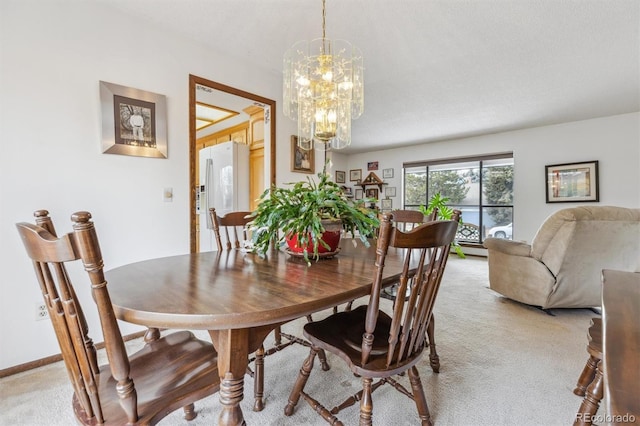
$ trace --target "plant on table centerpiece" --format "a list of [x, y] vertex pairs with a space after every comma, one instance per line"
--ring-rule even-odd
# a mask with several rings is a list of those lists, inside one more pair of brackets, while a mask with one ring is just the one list
[[330, 248], [328, 243], [322, 238], [326, 228], [337, 227], [338, 233], [342, 229], [354, 238], [358, 237], [365, 246], [369, 246], [368, 237], [374, 236], [379, 223], [376, 211], [365, 207], [365, 200], [350, 200], [339, 185], [330, 180], [325, 166], [318, 176], [318, 182], [309, 178], [305, 181], [286, 184], [291, 186], [286, 188], [274, 187], [268, 189], [262, 194], [257, 208], [252, 214], [252, 220], [248, 225], [252, 235], [253, 250], [263, 256], [267, 251], [272, 240], [276, 241], [281, 247], [285, 244], [299, 249], [307, 263], [310, 264], [309, 258], [320, 259], [320, 252], [331, 252], [336, 248]]
[[[438, 213], [436, 220], [451, 220], [454, 214], [454, 209], [447, 205], [449, 198], [443, 196], [437, 191], [430, 199], [427, 205], [428, 206], [420, 205], [419, 209], [424, 215], [429, 216], [436, 208]], [[464, 258], [466, 257], [456, 238], [452, 244], [453, 248], [459, 257]], [[460, 223], [462, 223], [462, 218], [460, 218]]]

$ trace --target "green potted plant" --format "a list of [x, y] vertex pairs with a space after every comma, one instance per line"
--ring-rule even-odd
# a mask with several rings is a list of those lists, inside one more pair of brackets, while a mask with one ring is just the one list
[[[281, 246], [288, 244], [290, 250], [301, 254], [308, 263], [310, 257], [318, 261], [322, 252], [331, 253], [335, 252], [337, 246], [331, 248], [330, 243], [337, 243], [334, 238], [343, 230], [354, 238], [359, 238], [365, 246], [369, 245], [367, 238], [374, 235], [379, 223], [376, 211], [365, 207], [366, 200], [353, 201], [347, 197], [339, 185], [330, 180], [325, 164], [322, 172], [318, 174], [318, 182], [309, 178], [305, 181], [287, 184], [289, 187], [272, 187], [262, 194], [257, 208], [252, 214], [252, 220], [248, 225], [252, 235], [253, 250], [263, 256], [268, 249], [270, 243], [273, 239]], [[327, 236], [323, 236], [326, 230], [330, 232]]]
[[[436, 208], [438, 213], [436, 220], [451, 220], [455, 210], [447, 205], [449, 198], [442, 196], [439, 192], [434, 194], [433, 194], [426, 206], [420, 204], [419, 209], [424, 215], [429, 216]], [[457, 240], [454, 240], [452, 247], [460, 258], [465, 258], [465, 255]], [[462, 218], [460, 218], [460, 223], [462, 223]]]

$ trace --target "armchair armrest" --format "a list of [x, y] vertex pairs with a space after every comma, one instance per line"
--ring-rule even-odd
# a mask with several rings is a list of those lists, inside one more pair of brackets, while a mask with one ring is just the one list
[[509, 240], [498, 238], [490, 237], [484, 240], [484, 247], [490, 250], [495, 250], [502, 253], [510, 255], [526, 257], [531, 257], [531, 245], [527, 243], [523, 242]]
[[545, 308], [547, 304], [547, 299], [555, 283], [555, 277], [547, 267], [540, 260], [533, 257], [531, 245], [523, 242], [507, 240], [498, 238], [488, 238], [484, 241], [484, 245], [488, 250], [489, 280], [491, 289], [511, 299], [524, 303]]

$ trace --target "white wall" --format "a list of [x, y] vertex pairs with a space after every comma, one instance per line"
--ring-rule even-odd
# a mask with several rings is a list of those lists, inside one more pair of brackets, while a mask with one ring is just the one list
[[[35, 321], [35, 304], [42, 302], [35, 276], [14, 227], [15, 222], [31, 221], [34, 209], [49, 209], [59, 233], [70, 231], [70, 215], [76, 210], [88, 210], [93, 214], [103, 249], [107, 269], [143, 259], [189, 252], [188, 74], [193, 74], [272, 99], [281, 98], [281, 75], [263, 75], [248, 64], [223, 57], [203, 47], [92, 2], [61, 0], [53, 2], [2, 0], [0, 4], [0, 145], [0, 261], [2, 297], [0, 301], [0, 370], [60, 352], [49, 321]], [[100, 80], [166, 95], [168, 111], [168, 160], [101, 154], [101, 138], [99, 88]], [[277, 104], [277, 140], [288, 140], [291, 131]], [[278, 172], [289, 169], [289, 149], [277, 150]], [[162, 202], [163, 187], [173, 187], [175, 200], [171, 203]], [[89, 317], [94, 340], [101, 341], [96, 317]], [[123, 327], [123, 334], [138, 330], [131, 325]], [[88, 300], [88, 288], [83, 288], [80, 296]]]
[[375, 172], [382, 179], [382, 169], [394, 167], [394, 178], [384, 180], [390, 185], [397, 187], [397, 196], [393, 201], [393, 208], [400, 208], [402, 175], [401, 171], [403, 162], [438, 159], [512, 151], [514, 156], [514, 239], [531, 241], [538, 228], [548, 215], [560, 209], [575, 206], [577, 203], [561, 203], [545, 204], [545, 165], [599, 160], [599, 203], [584, 203], [592, 205], [611, 205], [640, 208], [640, 113], [633, 113], [596, 119], [535, 128], [443, 142], [350, 155], [347, 164], [347, 177], [349, 169], [362, 169], [363, 180], [368, 173], [367, 162], [379, 161], [379, 170]]

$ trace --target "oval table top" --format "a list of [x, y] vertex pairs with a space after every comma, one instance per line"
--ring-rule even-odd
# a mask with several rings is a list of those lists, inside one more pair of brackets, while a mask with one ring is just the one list
[[[332, 258], [311, 261], [310, 266], [302, 259], [291, 256], [281, 251], [273, 250], [264, 258], [239, 250], [205, 252], [152, 259], [118, 267], [105, 273], [117, 318], [129, 322], [157, 328], [181, 328], [215, 330], [246, 328], [285, 322], [347, 302], [369, 293], [373, 278], [375, 255], [375, 241], [367, 249], [360, 240], [355, 247], [351, 239], [342, 239], [340, 252]], [[396, 280], [402, 266], [402, 251], [390, 247], [383, 275], [389, 284]]]

